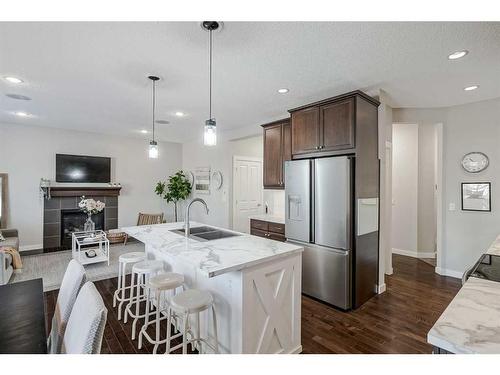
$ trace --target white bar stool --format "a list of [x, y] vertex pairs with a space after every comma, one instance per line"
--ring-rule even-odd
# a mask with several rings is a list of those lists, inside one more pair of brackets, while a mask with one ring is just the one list
[[[154, 348], [153, 353], [156, 354], [159, 345], [167, 342], [166, 339], [160, 341], [160, 327], [161, 321], [167, 319], [167, 314], [163, 315], [162, 312], [167, 312], [169, 305], [169, 301], [167, 297], [167, 292], [170, 291], [175, 295], [176, 289], [183, 286], [184, 280], [184, 276], [178, 273], [168, 272], [154, 276], [149, 279], [148, 286], [146, 307], [145, 316], [145, 322], [139, 333], [138, 349], [142, 349], [142, 340], [143, 336], [152, 344], [154, 344]], [[155, 339], [151, 338], [147, 331], [148, 326], [155, 324]], [[150, 309], [152, 305], [156, 305], [155, 314], [155, 319], [149, 321]], [[154, 291], [155, 297], [152, 296], [152, 291]], [[167, 330], [172, 328], [167, 326]]]
[[[202, 343], [208, 345], [215, 353], [219, 352], [218, 348], [217, 325], [216, 315], [213, 303], [213, 296], [207, 291], [203, 291], [195, 289], [190, 289], [172, 297], [168, 310], [167, 327], [170, 327], [172, 318], [178, 316], [182, 317], [184, 327], [182, 333], [183, 339], [183, 343], [171, 348], [170, 345], [171, 340], [170, 333], [170, 329], [167, 330], [167, 342], [166, 355], [182, 346], [182, 354], [187, 354], [187, 345], [191, 343], [193, 347], [197, 342], [199, 351], [202, 354]], [[212, 320], [215, 342], [213, 345], [206, 339], [200, 337], [200, 313], [204, 311], [208, 311], [209, 308], [212, 312]], [[189, 318], [191, 314], [195, 314], [196, 326], [196, 332], [193, 334]], [[188, 340], [188, 334], [192, 338]]]
[[119, 302], [118, 309], [118, 320], [121, 320], [121, 313], [122, 307], [124, 302], [129, 302], [130, 300], [131, 292], [129, 292], [129, 297], [124, 296], [126, 291], [131, 289], [131, 285], [127, 286], [126, 283], [126, 268], [128, 264], [133, 264], [145, 260], [146, 256], [145, 252], [131, 252], [120, 255], [119, 260], [118, 281], [118, 285], [117, 289], [114, 293], [113, 300], [113, 307], [116, 307], [117, 302]]
[[[138, 320], [144, 318], [146, 314], [140, 314], [140, 303], [146, 300], [146, 291], [149, 278], [163, 271], [163, 262], [158, 260], [144, 260], [133, 265], [131, 279], [131, 291], [130, 300], [125, 309], [124, 322], [126, 324], [129, 316], [133, 318], [132, 329], [132, 340], [135, 339], [136, 326]], [[134, 293], [134, 288], [135, 290], [135, 296]]]

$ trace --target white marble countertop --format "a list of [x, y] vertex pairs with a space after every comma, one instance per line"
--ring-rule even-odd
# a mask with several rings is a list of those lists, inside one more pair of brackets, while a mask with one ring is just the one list
[[[229, 272], [241, 270], [245, 268], [270, 261], [277, 258], [286, 256], [303, 251], [303, 247], [259, 237], [241, 233], [237, 236], [204, 242], [200, 242], [193, 239], [186, 239], [183, 235], [171, 232], [170, 230], [182, 228], [183, 222], [121, 228], [127, 234], [150, 246], [153, 250], [164, 253], [190, 265], [194, 265], [209, 278]], [[202, 224], [191, 222], [191, 228], [203, 225]]]
[[[454, 353], [500, 353], [500, 283], [482, 279], [470, 277], [428, 333], [427, 341], [431, 344]], [[488, 249], [487, 253], [496, 255], [500, 255], [500, 235]]]
[[249, 216], [249, 219], [261, 220], [264, 221], [282, 224], [285, 224], [285, 218], [281, 216], [277, 216], [269, 214], [260, 214], [256, 215], [253, 215]]

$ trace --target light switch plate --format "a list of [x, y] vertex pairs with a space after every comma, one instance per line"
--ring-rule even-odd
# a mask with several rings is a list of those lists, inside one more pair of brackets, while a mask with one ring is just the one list
[[456, 206], [455, 203], [449, 203], [449, 211], [454, 211], [456, 210]]

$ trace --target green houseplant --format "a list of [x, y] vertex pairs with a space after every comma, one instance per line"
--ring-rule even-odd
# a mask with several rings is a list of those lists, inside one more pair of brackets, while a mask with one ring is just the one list
[[169, 177], [166, 182], [160, 181], [156, 184], [155, 193], [160, 196], [168, 202], [166, 203], [174, 203], [174, 216], [176, 223], [178, 218], [178, 202], [184, 200], [188, 198], [191, 192], [192, 188], [191, 184], [186, 177], [183, 171], [179, 171]]

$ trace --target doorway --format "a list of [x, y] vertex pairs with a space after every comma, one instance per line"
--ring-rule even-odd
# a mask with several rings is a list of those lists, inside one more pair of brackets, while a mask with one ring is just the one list
[[439, 124], [421, 124], [395, 123], [392, 128], [392, 205], [391, 242], [392, 254], [396, 254], [420, 259], [435, 268], [438, 250], [439, 217], [440, 193], [440, 146]]
[[233, 230], [245, 233], [250, 233], [250, 221], [249, 216], [259, 214], [263, 212], [262, 202], [263, 198], [262, 175], [262, 170], [263, 162], [262, 158], [235, 156], [233, 158]]

